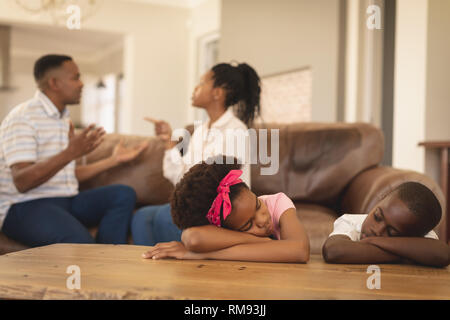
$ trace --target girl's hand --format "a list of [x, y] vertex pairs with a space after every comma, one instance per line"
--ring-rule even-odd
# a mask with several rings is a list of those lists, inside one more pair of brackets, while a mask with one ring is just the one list
[[142, 258], [147, 259], [163, 259], [172, 258], [184, 260], [204, 259], [204, 257], [200, 254], [192, 252], [186, 249], [186, 248], [182, 242], [173, 241], [169, 242], [160, 243], [156, 244], [152, 249], [142, 255]]

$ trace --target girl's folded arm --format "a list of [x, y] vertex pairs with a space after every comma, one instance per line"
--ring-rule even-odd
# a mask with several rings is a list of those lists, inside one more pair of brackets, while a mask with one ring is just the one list
[[[205, 253], [205, 258], [212, 259], [269, 262], [304, 263], [309, 262], [310, 251], [309, 240], [304, 228], [297, 216], [296, 209], [290, 208], [283, 212], [279, 220], [280, 230], [280, 240], [251, 243], [239, 244], [220, 250]], [[242, 232], [237, 233], [246, 234]]]
[[204, 259], [229, 260], [264, 262], [273, 262], [296, 263], [304, 263], [308, 261], [309, 257], [304, 251], [304, 247], [299, 241], [287, 240], [280, 240], [276, 241], [270, 241], [259, 243], [240, 244], [224, 249], [211, 252], [202, 253]]
[[258, 237], [247, 233], [235, 231], [217, 227], [212, 225], [207, 225], [203, 226], [193, 227], [184, 230], [181, 239], [184, 245], [189, 251], [198, 253], [215, 251], [231, 247], [238, 244], [255, 243], [271, 241], [271, 238]]
[[308, 236], [306, 231], [303, 225], [299, 219], [295, 208], [290, 208], [283, 212], [281, 216], [279, 221], [280, 229], [280, 237], [281, 241], [284, 240], [294, 241], [297, 242], [299, 249], [299, 254], [302, 258], [301, 259], [303, 263], [309, 261], [310, 251], [310, 245]]
[[182, 242], [189, 251], [200, 253], [204, 253], [204, 257], [208, 259], [253, 261], [270, 262], [297, 262], [304, 263], [308, 261], [310, 252], [309, 241], [303, 226], [297, 217], [295, 209], [285, 210], [280, 219], [281, 240], [277, 240], [273, 241], [269, 238], [258, 237], [247, 233], [229, 230], [212, 226], [193, 227], [183, 231], [182, 238]]
[[[296, 213], [296, 209], [290, 208], [283, 212], [279, 220], [280, 230], [280, 240], [251, 243], [239, 244], [220, 250], [205, 253], [205, 257], [209, 259], [232, 260], [267, 262], [305, 263], [309, 261], [310, 251], [309, 240], [305, 230], [298, 218]], [[246, 234], [242, 232], [237, 233]]]
[[282, 240], [278, 241], [268, 241], [257, 243], [238, 244], [224, 249], [209, 252], [197, 253], [188, 250], [182, 242], [175, 241], [163, 243], [159, 243], [153, 247], [150, 247], [149, 251], [143, 254], [143, 258], [150, 259], [165, 259], [169, 258], [184, 259], [207, 259], [245, 261], [264, 262], [306, 262], [307, 258], [298, 253], [303, 249], [299, 245], [298, 241]]

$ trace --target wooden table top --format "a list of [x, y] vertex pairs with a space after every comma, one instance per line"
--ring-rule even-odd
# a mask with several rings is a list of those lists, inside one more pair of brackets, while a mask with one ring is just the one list
[[[340, 265], [326, 264], [320, 256], [312, 256], [308, 264], [255, 263], [251, 262], [200, 260], [181, 261], [175, 260], [144, 260], [141, 256], [147, 247], [124, 245], [88, 245], [56, 244], [12, 253], [0, 257], [0, 298], [7, 299], [179, 299], [262, 300], [334, 299], [450, 299], [450, 268], [441, 269], [406, 265], [380, 265], [381, 289], [367, 289], [367, 280], [373, 273], [367, 273], [367, 265]], [[67, 280], [72, 274], [67, 273], [67, 268], [73, 264], [80, 268], [81, 289], [67, 289]]]

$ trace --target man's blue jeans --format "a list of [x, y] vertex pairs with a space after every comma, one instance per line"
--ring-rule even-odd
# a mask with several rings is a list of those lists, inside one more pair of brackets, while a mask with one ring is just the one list
[[172, 222], [171, 209], [170, 204], [163, 205], [157, 205], [144, 207], [135, 212], [132, 220], [131, 227], [133, 242], [136, 245], [153, 246], [160, 242], [181, 241], [181, 237], [182, 231]]
[[[33, 247], [48, 245], [56, 243], [84, 243], [127, 244], [131, 217], [136, 201], [136, 193], [131, 187], [120, 185], [112, 185], [84, 191], [73, 197], [44, 198], [15, 204], [8, 211], [1, 231], [9, 237], [23, 244]], [[98, 226], [98, 232], [95, 241], [87, 228]]]

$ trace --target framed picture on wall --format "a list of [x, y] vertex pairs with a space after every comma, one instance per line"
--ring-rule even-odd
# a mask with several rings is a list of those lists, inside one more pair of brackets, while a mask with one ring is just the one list
[[261, 116], [256, 122], [272, 122], [283, 123], [306, 122], [312, 121], [311, 120], [312, 76], [311, 67], [306, 67], [280, 73], [264, 76], [261, 79], [262, 92], [261, 93]]

